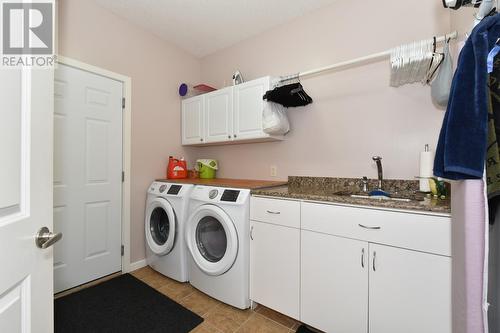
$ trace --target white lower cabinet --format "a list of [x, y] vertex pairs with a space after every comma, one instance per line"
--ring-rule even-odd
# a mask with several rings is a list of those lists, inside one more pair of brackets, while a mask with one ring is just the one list
[[300, 273], [300, 230], [295, 228], [287, 227], [266, 223], [251, 221], [250, 289], [250, 296], [252, 300], [296, 319], [299, 319], [299, 291], [300, 285], [299, 281]]
[[390, 211], [266, 198], [252, 198], [250, 211], [252, 232], [250, 294], [253, 301], [297, 319], [324, 332], [347, 333], [451, 333], [451, 218], [443, 216]]
[[451, 333], [451, 258], [447, 257], [375, 244], [370, 244], [369, 300], [369, 333]]
[[301, 321], [326, 332], [346, 333], [367, 332], [368, 316], [368, 243], [309, 231], [301, 231]]

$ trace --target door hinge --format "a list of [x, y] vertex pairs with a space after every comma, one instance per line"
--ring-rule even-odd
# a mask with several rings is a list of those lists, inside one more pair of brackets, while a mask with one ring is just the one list
[[124, 256], [124, 245], [121, 245], [121, 256]]
[[125, 104], [126, 101], [125, 98], [122, 98], [122, 109], [125, 109], [126, 102]]
[[125, 178], [125, 174], [123, 170], [122, 172], [122, 182], [124, 182]]

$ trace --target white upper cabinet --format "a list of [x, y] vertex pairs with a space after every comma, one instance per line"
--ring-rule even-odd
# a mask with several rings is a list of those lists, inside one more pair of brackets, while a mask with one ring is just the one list
[[283, 136], [273, 136], [264, 132], [262, 122], [264, 109], [269, 104], [263, 100], [263, 96], [271, 85], [271, 77], [265, 77], [238, 85], [224, 88], [202, 95], [182, 100], [182, 145], [204, 145], [225, 144], [245, 142], [259, 142], [283, 140]]
[[188, 145], [199, 144], [204, 142], [204, 115], [203, 108], [204, 100], [202, 96], [197, 96], [182, 101], [182, 145]]
[[233, 125], [233, 114], [232, 110], [233, 100], [232, 87], [213, 92], [205, 97], [205, 117], [206, 143], [226, 141], [232, 139]]
[[267, 102], [263, 100], [263, 96], [270, 87], [270, 77], [265, 77], [263, 78], [243, 83], [234, 87], [234, 137], [240, 139], [255, 139], [263, 136], [262, 121], [262, 115], [265, 105]]

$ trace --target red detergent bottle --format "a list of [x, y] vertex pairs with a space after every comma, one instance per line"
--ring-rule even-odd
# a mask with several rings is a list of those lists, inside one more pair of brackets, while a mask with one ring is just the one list
[[170, 179], [182, 179], [187, 178], [188, 173], [187, 170], [187, 164], [183, 157], [180, 160], [173, 157], [174, 156], [169, 156], [169, 160], [167, 168], [167, 178]]

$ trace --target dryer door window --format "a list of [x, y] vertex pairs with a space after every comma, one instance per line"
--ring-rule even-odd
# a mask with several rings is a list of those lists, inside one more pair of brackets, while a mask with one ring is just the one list
[[238, 239], [237, 232], [232, 220], [221, 208], [214, 205], [201, 205], [190, 217], [186, 226], [186, 241], [193, 260], [200, 270], [209, 275], [217, 276], [225, 273], [234, 263], [236, 259], [238, 251]]
[[198, 249], [203, 257], [207, 260], [214, 263], [219, 261], [223, 258], [227, 248], [227, 237], [223, 226], [218, 219], [212, 216], [204, 216], [198, 223], [196, 229], [196, 241]]
[[169, 202], [162, 198], [156, 198], [148, 205], [146, 214], [145, 227], [145, 232], [147, 244], [150, 250], [156, 254], [161, 255], [168, 254], [172, 249], [175, 243], [176, 221], [174, 212]]

